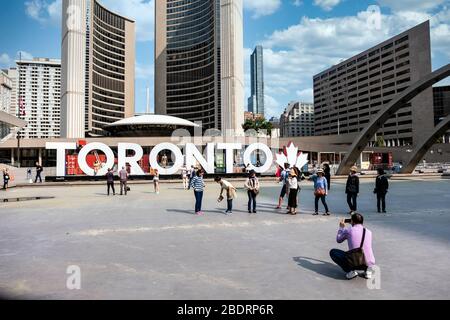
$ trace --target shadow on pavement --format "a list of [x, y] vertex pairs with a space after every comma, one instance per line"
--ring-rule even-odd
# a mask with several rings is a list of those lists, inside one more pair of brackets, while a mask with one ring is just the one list
[[316, 259], [307, 257], [303, 257], [294, 257], [293, 260], [300, 266], [304, 268], [315, 272], [321, 275], [338, 280], [345, 280], [345, 276], [338, 266], [331, 263]]

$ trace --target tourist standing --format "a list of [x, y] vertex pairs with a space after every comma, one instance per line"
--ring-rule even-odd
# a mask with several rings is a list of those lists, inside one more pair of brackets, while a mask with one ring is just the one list
[[114, 181], [114, 175], [113, 170], [114, 169], [110, 168], [107, 173], [106, 175], [107, 181], [107, 195], [110, 196], [110, 190], [112, 189], [114, 195], [116, 194], [115, 190]]
[[125, 167], [122, 167], [122, 169], [119, 173], [120, 183], [120, 196], [121, 194], [122, 196], [124, 191], [126, 197], [128, 190], [128, 188], [127, 183], [129, 175], [128, 172]]
[[37, 162], [36, 163], [36, 175], [35, 182], [36, 184], [39, 179], [40, 183], [42, 183], [42, 179], [41, 175], [43, 171], [43, 167]]
[[225, 180], [220, 177], [216, 177], [215, 180], [221, 187], [221, 191], [219, 196], [218, 201], [219, 202], [223, 201], [224, 197], [223, 198], [223, 193], [226, 192], [227, 200], [227, 209], [225, 213], [225, 214], [230, 215], [232, 214], [233, 208], [233, 201], [236, 197], [236, 188], [229, 182]]
[[[290, 168], [289, 170], [290, 165], [287, 163], [284, 164], [284, 169], [281, 173], [279, 180], [282, 184], [282, 187], [281, 192], [279, 198], [278, 207], [277, 205], [276, 209], [281, 209], [284, 198], [288, 192], [289, 190], [287, 185], [288, 177], [289, 179]], [[289, 206], [288, 209], [289, 211]]]
[[189, 171], [186, 166], [183, 166], [182, 169], [182, 174], [183, 186], [184, 190], [187, 190], [189, 186], [189, 179], [190, 181], [189, 175]]
[[247, 189], [248, 197], [248, 211], [250, 214], [253, 213], [257, 214], [256, 203], [256, 199], [259, 193], [260, 187], [259, 181], [254, 170], [251, 170], [247, 179], [245, 183], [245, 188]]
[[328, 187], [328, 191], [330, 191], [331, 187], [331, 169], [329, 164], [328, 163], [324, 163], [323, 167], [324, 173], [324, 177], [326, 178]]
[[295, 170], [291, 170], [289, 174], [288, 183], [289, 193], [288, 202], [288, 206], [289, 208], [287, 214], [296, 215], [297, 213], [298, 199], [297, 199], [299, 187], [298, 179], [297, 174]]
[[342, 243], [347, 240], [349, 250], [362, 249], [363, 260], [361, 265], [354, 265], [353, 259], [349, 259], [353, 254], [350, 252], [334, 249], [330, 251], [330, 257], [337, 265], [341, 267], [346, 274], [346, 278], [350, 280], [360, 275], [370, 279], [372, 276], [372, 268], [375, 264], [375, 259], [372, 248], [372, 232], [363, 226], [364, 220], [363, 215], [356, 213], [351, 218], [351, 227], [346, 228], [345, 220], [341, 220], [336, 239], [337, 243]]
[[351, 172], [347, 180], [346, 186], [347, 202], [350, 209], [349, 215], [350, 214], [351, 215], [357, 212], [357, 199], [359, 192], [359, 178], [357, 174], [358, 170], [356, 166], [351, 167]]
[[377, 207], [378, 213], [382, 213], [380, 212], [386, 213], [386, 194], [388, 193], [389, 185], [388, 179], [385, 174], [384, 169], [380, 168], [376, 171], [378, 171], [378, 175], [376, 179], [374, 192], [377, 196]]
[[160, 192], [160, 185], [159, 187], [160, 177], [158, 169], [154, 169], [153, 183], [154, 185], [154, 191], [158, 196]]
[[7, 190], [9, 186], [9, 182], [11, 177], [10, 176], [8, 169], [4, 168], [6, 169], [3, 169], [3, 190], [7, 191]]
[[189, 171], [189, 181], [188, 190], [190, 190], [191, 186], [192, 179], [195, 177], [196, 173], [195, 169], [193, 165], [191, 165], [191, 167]]
[[315, 207], [315, 212], [316, 213], [312, 214], [316, 216], [319, 215], [319, 201], [320, 199], [325, 209], [325, 216], [329, 216], [331, 215], [326, 201], [326, 197], [328, 194], [328, 187], [326, 178], [324, 177], [324, 173], [323, 169], [319, 169], [316, 174], [314, 174], [310, 179], [314, 181], [314, 185]]
[[203, 215], [202, 208], [202, 203], [205, 185], [203, 178], [203, 172], [200, 170], [198, 170], [193, 178], [191, 182], [191, 186], [194, 191], [195, 199], [195, 213], [198, 215]]

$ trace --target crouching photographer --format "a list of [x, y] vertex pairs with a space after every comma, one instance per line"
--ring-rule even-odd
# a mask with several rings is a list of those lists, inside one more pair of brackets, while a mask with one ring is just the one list
[[[330, 250], [330, 256], [333, 261], [343, 269], [346, 274], [346, 278], [350, 280], [355, 278], [358, 276], [362, 276], [368, 279], [372, 278], [372, 272], [371, 268], [375, 265], [375, 260], [372, 248], [372, 232], [363, 226], [364, 220], [363, 215], [356, 213], [352, 215], [351, 219], [341, 220], [337, 236], [337, 242], [342, 243], [347, 240], [349, 249], [347, 252], [337, 249]], [[346, 228], [346, 224], [350, 224], [352, 225]]]

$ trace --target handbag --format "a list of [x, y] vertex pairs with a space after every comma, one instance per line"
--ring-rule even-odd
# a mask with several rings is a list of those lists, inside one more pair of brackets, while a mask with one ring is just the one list
[[319, 188], [315, 190], [314, 195], [320, 197], [325, 196], [326, 194], [326, 190], [322, 188]]
[[365, 240], [366, 230], [364, 227], [363, 231], [363, 235], [360, 247], [358, 248], [353, 249], [345, 253], [345, 258], [348, 264], [354, 268], [354, 270], [365, 270], [367, 267], [365, 256], [363, 249], [364, 242]]

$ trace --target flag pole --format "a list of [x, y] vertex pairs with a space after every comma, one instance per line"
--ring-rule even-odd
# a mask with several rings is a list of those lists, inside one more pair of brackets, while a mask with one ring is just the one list
[[[19, 51], [19, 57], [18, 76], [18, 83], [17, 81], [18, 89], [18, 118], [22, 120], [22, 116], [21, 105], [22, 105], [21, 100], [21, 87], [20, 83], [21, 77], [21, 71], [20, 69], [22, 61], [22, 53], [23, 52]], [[18, 168], [21, 168], [21, 156], [20, 147], [21, 131], [20, 128], [17, 134], [17, 150]]]

